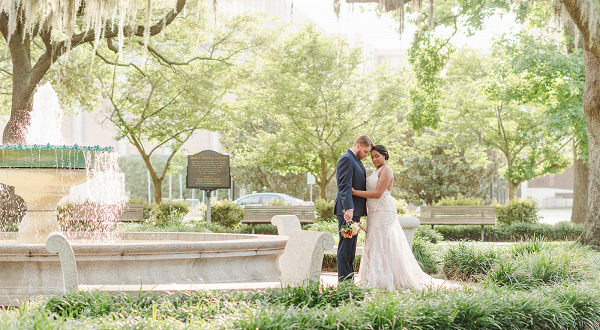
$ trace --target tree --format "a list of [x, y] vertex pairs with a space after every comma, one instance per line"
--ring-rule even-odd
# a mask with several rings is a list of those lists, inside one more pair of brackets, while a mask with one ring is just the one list
[[359, 74], [362, 54], [359, 48], [350, 48], [340, 40], [323, 36], [314, 25], [306, 25], [299, 32], [290, 34], [256, 60], [262, 68], [252, 79], [254, 83], [240, 91], [236, 119], [223, 136], [224, 147], [232, 153], [234, 166], [256, 167], [264, 166], [271, 171], [314, 174], [322, 199], [327, 199], [327, 187], [335, 175], [335, 169], [338, 158], [350, 147], [357, 136], [366, 133], [375, 133], [381, 137], [396, 129], [397, 119], [393, 112], [400, 102], [401, 91], [398, 78], [386, 75], [381, 70], [371, 74]]
[[521, 101], [542, 104], [546, 107], [545, 114], [548, 128], [562, 132], [566, 135], [575, 135], [573, 144], [575, 172], [574, 202], [571, 221], [576, 222], [585, 222], [585, 218], [587, 206], [587, 165], [588, 161], [587, 138], [587, 133], [582, 96], [584, 91], [585, 77], [583, 54], [581, 50], [574, 47], [574, 38], [566, 33], [574, 34], [566, 27], [563, 31], [567, 34], [563, 45], [552, 39], [532, 36], [522, 33], [513, 39], [501, 38], [503, 52], [510, 56], [510, 68], [515, 72], [521, 75], [523, 80], [527, 81], [527, 92], [520, 91], [518, 97]]
[[415, 153], [400, 160], [400, 164], [403, 168], [396, 177], [396, 184], [402, 188], [401, 196], [408, 201], [419, 205], [420, 200], [425, 201], [428, 205], [432, 205], [444, 197], [461, 195], [471, 197], [486, 199], [494, 167], [489, 167], [486, 159], [473, 159], [470, 150], [459, 149], [451, 145], [441, 145], [431, 150], [424, 150], [423, 152]]
[[[121, 52], [109, 42], [108, 50], [100, 49], [96, 53], [111, 69], [108, 76], [103, 69], [97, 69], [97, 77], [103, 89], [103, 97], [108, 101], [104, 111], [106, 119], [115, 125], [119, 132], [117, 139], [125, 139], [137, 149], [146, 165], [154, 185], [154, 196], [157, 203], [162, 201], [162, 184], [173, 160], [185, 143], [198, 129], [214, 129], [214, 124], [227, 115], [227, 106], [222, 100], [225, 94], [231, 91], [245, 74], [244, 68], [239, 65], [238, 58], [246, 50], [262, 45], [267, 39], [260, 32], [261, 21], [255, 16], [243, 15], [224, 20], [209, 33], [207, 22], [198, 22], [193, 14], [179, 20], [169, 32], [145, 45], [141, 40], [132, 39], [126, 46], [127, 51]], [[151, 157], [162, 149], [169, 153], [161, 169], [154, 168]], [[115, 55], [105, 54], [112, 51]]]
[[[485, 64], [478, 67], [480, 75], [471, 75], [476, 80], [459, 79], [449, 92], [453, 101], [446, 102], [460, 111], [458, 120], [464, 123], [465, 128], [477, 135], [484, 145], [494, 148], [504, 156], [507, 165], [501, 173], [508, 181], [510, 199], [515, 198], [517, 189], [522, 182], [547, 174], [560, 172], [570, 165], [570, 161], [561, 151], [572, 139], [573, 133], [550, 128], [545, 106], [532, 101], [537, 99], [534, 95], [538, 90], [531, 85], [526, 73], [514, 68], [514, 59], [518, 58], [521, 54], [511, 52], [509, 47], [500, 41], [495, 44], [493, 57]], [[479, 60], [476, 54], [470, 53], [460, 59], [470, 64]], [[452, 72], [448, 75], [454, 76]], [[570, 134], [565, 138], [566, 133]]]
[[[94, 0], [80, 3], [71, 1], [59, 2], [62, 7], [56, 8], [44, 1], [32, 5], [29, 0], [25, 1], [5, 1], [0, 4], [0, 31], [7, 43], [11, 58], [11, 68], [12, 86], [11, 112], [10, 119], [5, 128], [3, 136], [3, 143], [25, 143], [26, 134], [30, 121], [30, 112], [32, 108], [32, 97], [36, 87], [55, 63], [63, 56], [78, 46], [91, 43], [97, 44], [101, 38], [110, 42], [115, 38], [131, 37], [136, 36], [146, 39], [160, 33], [175, 20], [186, 4], [186, 0], [177, 0], [175, 6], [155, 24], [150, 24], [153, 11], [164, 11], [159, 8], [145, 8], [146, 25], [138, 25], [133, 18], [137, 16], [137, 12], [130, 12], [136, 0], [132, 0], [128, 8], [117, 7], [113, 1], [102, 11]], [[119, 24], [111, 24], [111, 19], [119, 12]], [[77, 8], [72, 4], [79, 3]], [[126, 25], [130, 21], [134, 24]]]
[[586, 120], [588, 136], [589, 170], [587, 222], [582, 237], [582, 242], [600, 250], [600, 191], [598, 187], [600, 187], [600, 101], [600, 81], [597, 79], [600, 75], [600, 21], [599, 11], [600, 6], [596, 0], [559, 0], [557, 2], [561, 14], [565, 20], [572, 19], [583, 36], [584, 48], [585, 72], [586, 77], [583, 98], [583, 107]]

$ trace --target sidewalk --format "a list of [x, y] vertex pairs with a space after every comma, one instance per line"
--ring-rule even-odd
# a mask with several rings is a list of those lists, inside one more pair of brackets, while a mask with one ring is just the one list
[[555, 209], [542, 209], [538, 211], [538, 215], [540, 218], [540, 223], [553, 224], [563, 221], [570, 221], [571, 217], [572, 209], [570, 208], [559, 208]]

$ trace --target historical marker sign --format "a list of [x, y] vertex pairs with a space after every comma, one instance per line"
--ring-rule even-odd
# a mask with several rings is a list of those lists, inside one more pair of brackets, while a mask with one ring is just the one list
[[187, 177], [186, 184], [187, 188], [195, 188], [207, 190], [218, 189], [229, 189], [231, 184], [229, 156], [210, 150], [206, 150], [194, 155], [188, 156]]

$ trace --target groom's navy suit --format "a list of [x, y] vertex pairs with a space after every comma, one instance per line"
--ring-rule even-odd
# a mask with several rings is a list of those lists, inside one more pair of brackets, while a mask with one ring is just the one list
[[[354, 209], [353, 217], [353, 221], [359, 222], [361, 217], [366, 215], [366, 198], [355, 196], [352, 195], [352, 189], [366, 191], [366, 171], [362, 163], [350, 149], [338, 159], [336, 174], [337, 186], [338, 190], [334, 206], [334, 213], [337, 217], [339, 230], [346, 222], [344, 219], [344, 210]], [[337, 255], [337, 265], [339, 281], [352, 280], [354, 271], [353, 266], [356, 250], [357, 240], [357, 236], [350, 238], [343, 238], [339, 233], [339, 241]]]

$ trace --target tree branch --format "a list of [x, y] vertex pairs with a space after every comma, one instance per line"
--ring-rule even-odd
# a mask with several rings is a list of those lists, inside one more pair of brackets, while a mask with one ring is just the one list
[[6, 40], [8, 40], [8, 20], [9, 22], [8, 14], [4, 12], [1, 12], [0, 15], [0, 31], [5, 39]]
[[[95, 40], [96, 32], [92, 30], [74, 35], [70, 41], [70, 47], [67, 47], [68, 43], [66, 39], [58, 43], [53, 47], [47, 45], [46, 51], [39, 59], [31, 71], [31, 74], [23, 89], [27, 93], [31, 94], [41, 79], [57, 59], [68, 51], [78, 46]], [[177, 16], [183, 9], [187, 0], [177, 0], [176, 8], [170, 11], [158, 22], [149, 28], [149, 32], [150, 36], [154, 36], [161, 32], [168, 25], [172, 23]], [[124, 28], [123, 33], [125, 37], [133, 35], [143, 37], [146, 27], [137, 25], [135, 28], [130, 26]], [[108, 23], [105, 29], [104, 38], [114, 38], [119, 36], [118, 27]], [[1, 20], [2, 15], [0, 15], [0, 24]]]

